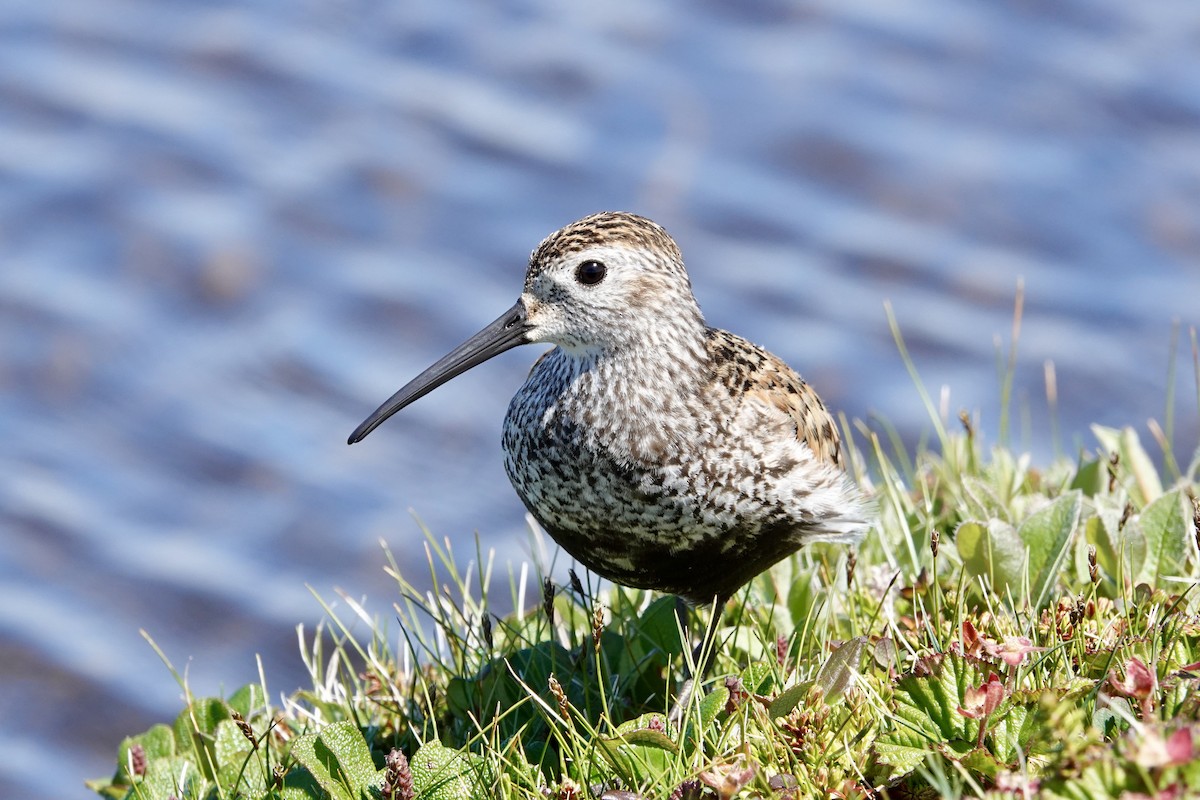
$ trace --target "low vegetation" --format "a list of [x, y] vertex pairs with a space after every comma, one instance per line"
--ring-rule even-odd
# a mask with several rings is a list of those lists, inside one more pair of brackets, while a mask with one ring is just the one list
[[[449, 545], [427, 535], [430, 590], [421, 591], [388, 560], [401, 598], [391, 613], [375, 618], [348, 596], [326, 605], [322, 629], [300, 635], [313, 686], [274, 704], [263, 685], [250, 685], [225, 698], [192, 698], [172, 725], [159, 725], [122, 743], [114, 776], [91, 787], [111, 798], [377, 798], [689, 799], [842, 797], [1194, 797], [1200, 782], [1200, 558], [1198, 554], [1200, 449], [1182, 469], [1158, 427], [1150, 427], [1163, 452], [1157, 468], [1133, 429], [1093, 428], [1094, 443], [1040, 470], [1007, 446], [985, 446], [968, 416], [951, 433], [932, 412], [936, 443], [908, 451], [883, 429], [846, 424], [852, 469], [877, 500], [880, 523], [856, 553], [832, 546], [809, 547], [753, 581], [726, 609], [711, 676], [683, 704], [675, 705], [697, 624], [682, 627], [673, 598], [570, 580], [557, 587], [532, 566], [496, 582], [490, 557], [480, 552], [463, 573]], [[502, 618], [490, 612], [499, 590], [515, 613]]]

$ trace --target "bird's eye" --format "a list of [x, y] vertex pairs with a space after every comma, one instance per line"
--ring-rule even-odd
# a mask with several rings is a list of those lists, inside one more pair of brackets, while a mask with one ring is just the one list
[[602, 262], [595, 260], [588, 260], [583, 262], [578, 266], [575, 276], [578, 282], [585, 285], [594, 285], [600, 283], [604, 278], [606, 274], [606, 267]]

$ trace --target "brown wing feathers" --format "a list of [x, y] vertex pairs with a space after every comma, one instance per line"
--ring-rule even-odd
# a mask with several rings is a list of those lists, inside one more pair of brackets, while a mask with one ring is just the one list
[[731, 391], [754, 397], [790, 416], [795, 424], [797, 438], [804, 442], [819, 460], [839, 465], [840, 438], [833, 419], [814, 390], [781, 360], [768, 352], [726, 331], [709, 328], [708, 333], [708, 349], [711, 361], [718, 374]]

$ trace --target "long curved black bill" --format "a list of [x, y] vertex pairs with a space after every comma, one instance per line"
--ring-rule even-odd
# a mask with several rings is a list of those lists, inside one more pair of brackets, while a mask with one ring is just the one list
[[394, 413], [460, 374], [485, 361], [516, 346], [529, 342], [526, 309], [519, 299], [516, 304], [497, 319], [428, 368], [394, 394], [357, 427], [348, 439], [348, 445], [359, 442]]

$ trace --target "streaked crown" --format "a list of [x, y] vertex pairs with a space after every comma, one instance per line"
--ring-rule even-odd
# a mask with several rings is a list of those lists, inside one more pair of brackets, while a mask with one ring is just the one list
[[530, 329], [530, 340], [558, 344], [577, 354], [655, 347], [698, 353], [704, 326], [678, 246], [662, 227], [648, 219], [628, 212], [602, 212], [580, 219], [551, 234], [532, 252], [522, 297]]
[[658, 256], [657, 260], [661, 266], [676, 272], [690, 285], [683, 263], [682, 255], [676, 243], [663, 227], [649, 219], [629, 212], [607, 211], [587, 216], [567, 225], [545, 238], [532, 253], [526, 280], [526, 286], [549, 266], [560, 262], [566, 257], [589, 249], [613, 246], [624, 246]]

